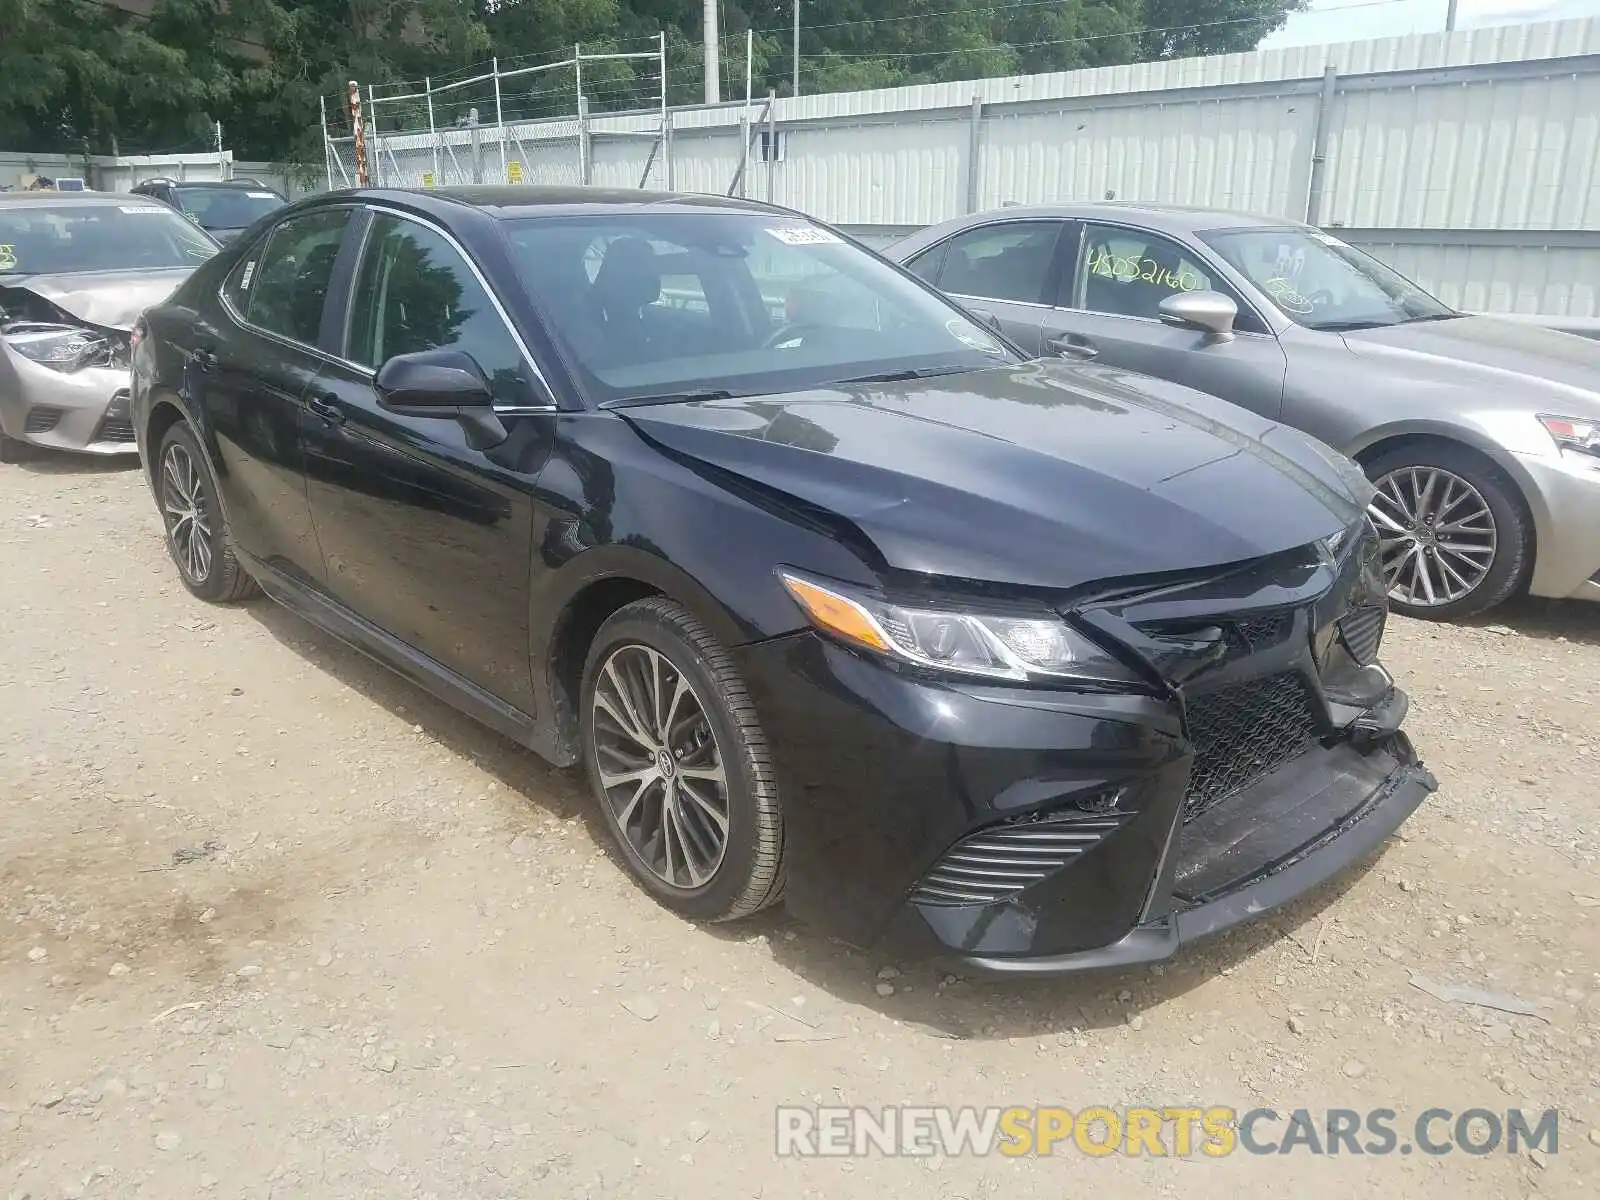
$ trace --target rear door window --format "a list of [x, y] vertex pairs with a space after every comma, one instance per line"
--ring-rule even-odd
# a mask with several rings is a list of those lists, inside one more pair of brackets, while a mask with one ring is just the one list
[[350, 208], [320, 209], [285, 221], [272, 232], [253, 270], [249, 266], [255, 255], [248, 256], [228, 282], [235, 289], [229, 300], [238, 295], [246, 305], [242, 312], [249, 323], [275, 334], [314, 347], [319, 341], [323, 312], [333, 271], [352, 212]]
[[1043, 303], [1062, 221], [1016, 221], [970, 229], [952, 238], [945, 244], [935, 283], [943, 290], [956, 295], [1026, 303]]

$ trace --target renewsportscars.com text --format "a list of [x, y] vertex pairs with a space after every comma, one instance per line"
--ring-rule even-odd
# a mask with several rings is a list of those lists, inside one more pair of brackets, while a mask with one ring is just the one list
[[1223, 1158], [1241, 1152], [1256, 1155], [1428, 1155], [1559, 1152], [1558, 1115], [1554, 1109], [1540, 1111], [1430, 1108], [1405, 1116], [1392, 1109], [1238, 1109], [1222, 1106], [1174, 1105], [1155, 1107], [1009, 1107], [973, 1108], [900, 1106], [883, 1108], [786, 1106], [776, 1110], [775, 1151], [781, 1157], [921, 1156], [1044, 1156], [1063, 1154]]

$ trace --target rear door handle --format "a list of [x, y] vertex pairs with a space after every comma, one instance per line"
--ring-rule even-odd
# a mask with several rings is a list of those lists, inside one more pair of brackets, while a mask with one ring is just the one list
[[1084, 360], [1094, 359], [1100, 352], [1090, 341], [1077, 335], [1065, 335], [1046, 339], [1046, 344], [1049, 349], [1063, 356]]
[[331, 425], [343, 425], [346, 420], [346, 415], [336, 402], [336, 398], [331, 392], [311, 395], [307, 402], [310, 412]]

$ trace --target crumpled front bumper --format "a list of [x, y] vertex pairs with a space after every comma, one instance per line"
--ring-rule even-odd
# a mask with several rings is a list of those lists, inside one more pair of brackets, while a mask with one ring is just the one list
[[1110, 945], [1056, 956], [966, 955], [963, 961], [975, 970], [1040, 977], [1152, 962], [1170, 957], [1185, 945], [1218, 934], [1290, 902], [1368, 857], [1438, 787], [1435, 778], [1417, 759], [1406, 736], [1395, 732], [1378, 746], [1363, 748], [1347, 743], [1307, 756], [1182, 826], [1163, 877], [1172, 888], [1156, 905], [1159, 912]]
[[8, 438], [45, 448], [101, 455], [131, 455], [137, 453], [128, 409], [130, 374], [127, 368], [86, 367], [72, 373], [60, 372], [14, 354], [0, 342], [0, 429]]

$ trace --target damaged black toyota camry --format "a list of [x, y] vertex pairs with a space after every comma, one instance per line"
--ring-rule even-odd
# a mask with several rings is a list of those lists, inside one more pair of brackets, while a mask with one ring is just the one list
[[1024, 358], [975, 317], [834, 231], [785, 210], [713, 197], [519, 188], [335, 193], [288, 207], [199, 270], [135, 329], [132, 413], [143, 459], [181, 580], [201, 599], [225, 602], [264, 592], [555, 763], [583, 766], [622, 863], [661, 903], [698, 920], [737, 919], [777, 902], [840, 937], [953, 956], [993, 971], [1044, 974], [1152, 960], [1283, 903], [1369, 854], [1436, 786], [1400, 729], [1408, 701], [1378, 660], [1387, 611], [1363, 475], [1304, 435], [1214, 398], [1121, 370]]

